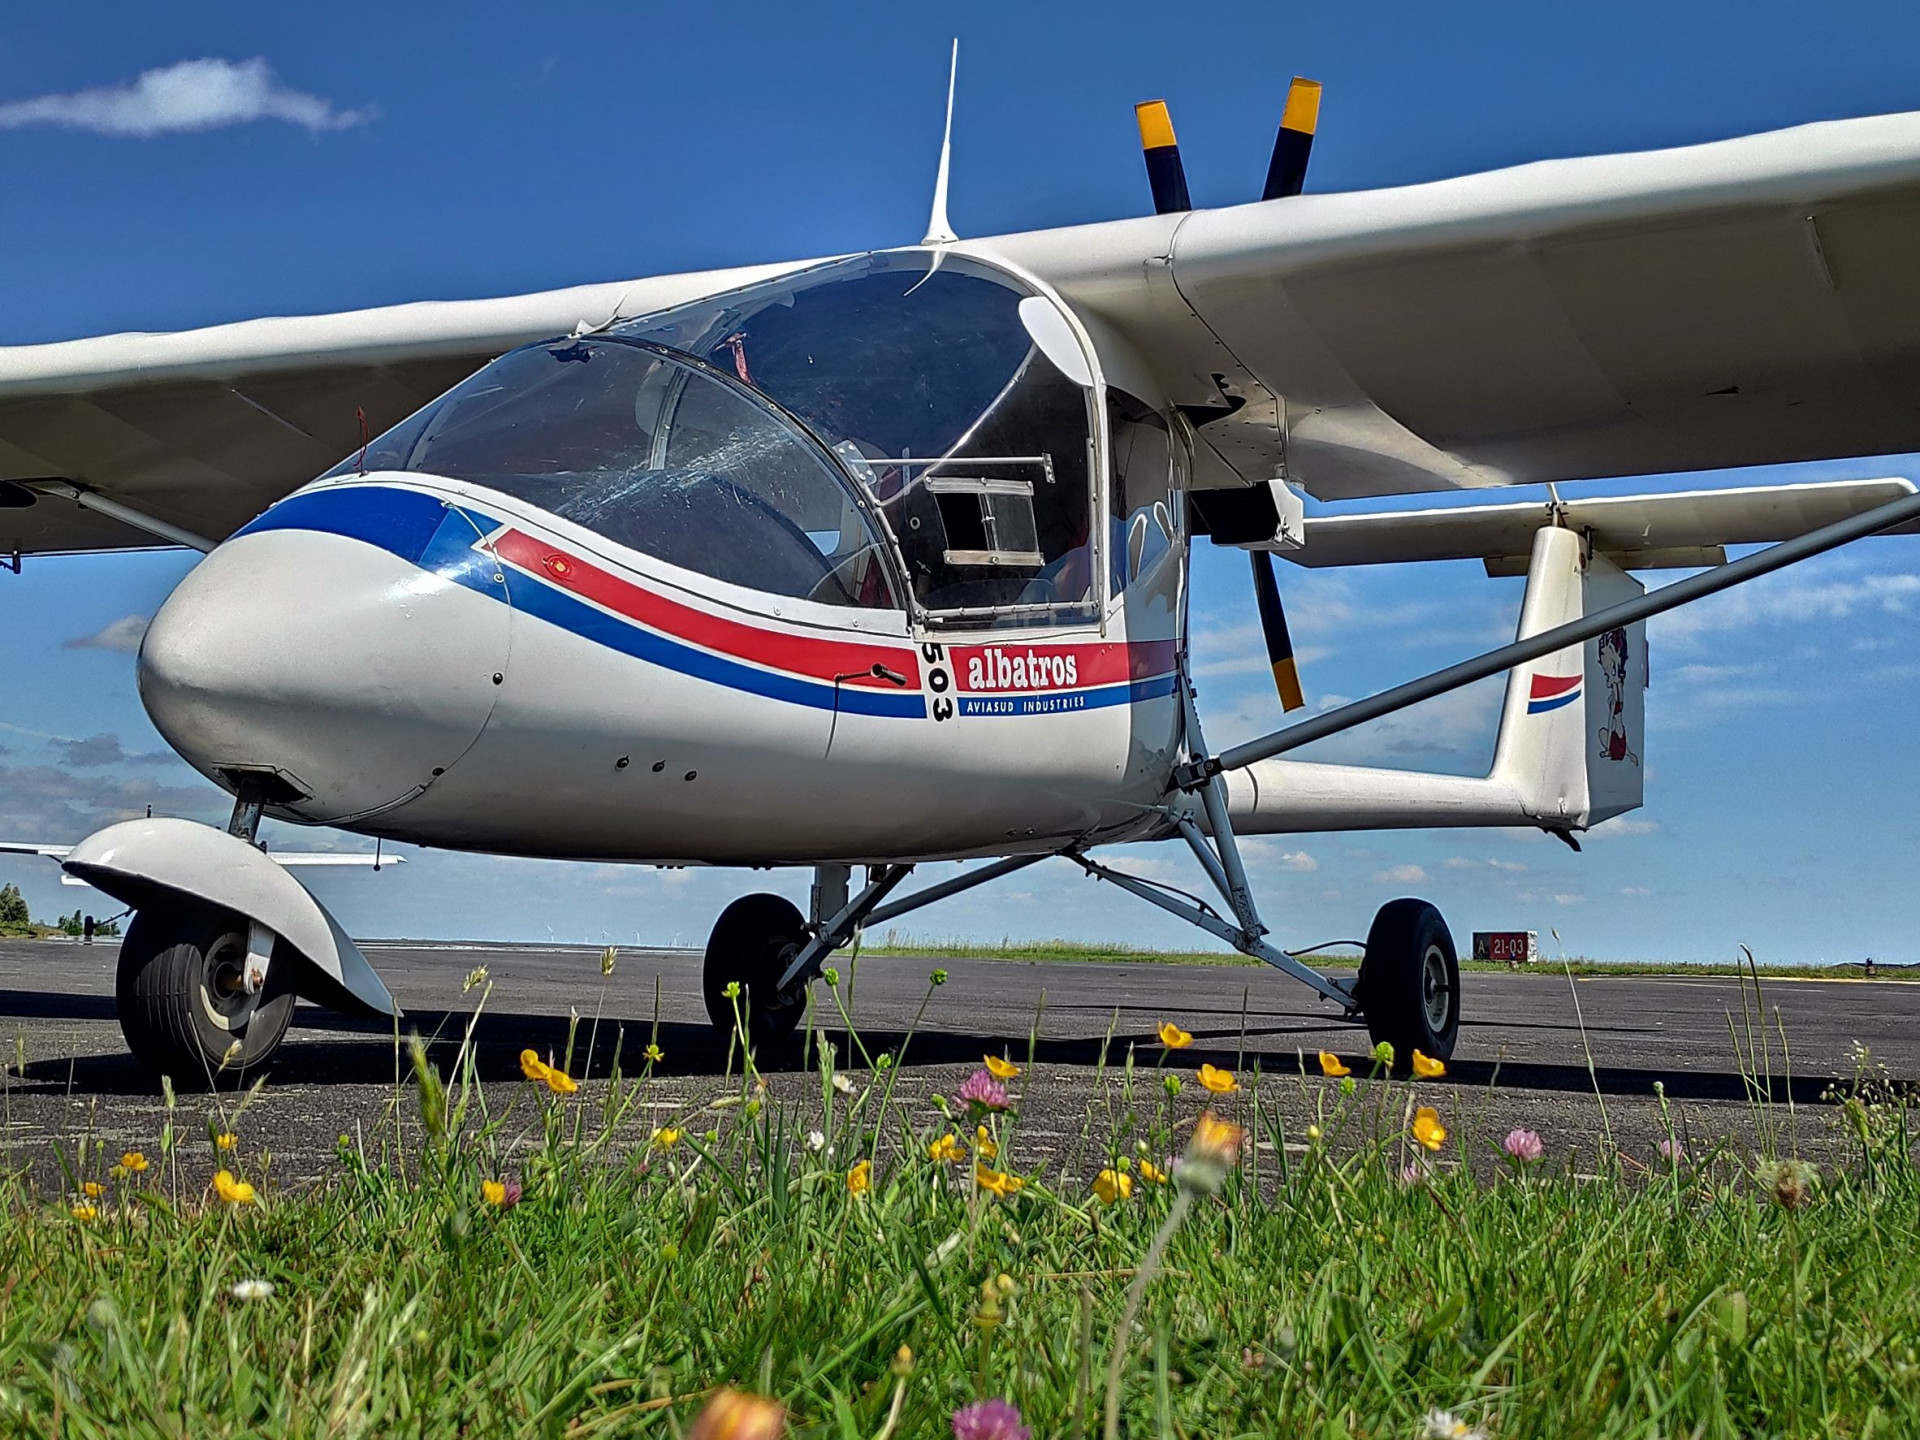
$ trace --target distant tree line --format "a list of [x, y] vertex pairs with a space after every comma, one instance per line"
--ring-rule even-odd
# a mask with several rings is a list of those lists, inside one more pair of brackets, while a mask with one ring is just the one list
[[[71, 916], [61, 915], [52, 925], [40, 924], [32, 920], [28, 904], [16, 884], [10, 883], [0, 887], [0, 936], [31, 937], [50, 931], [76, 937], [85, 935], [87, 916], [78, 908]], [[118, 923], [109, 922], [95, 925], [95, 936], [113, 937], [120, 933]]]

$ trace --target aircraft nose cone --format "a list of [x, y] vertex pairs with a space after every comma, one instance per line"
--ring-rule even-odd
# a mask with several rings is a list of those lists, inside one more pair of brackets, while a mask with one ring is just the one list
[[[232, 787], [237, 773], [275, 775], [270, 802], [304, 819], [342, 824], [405, 803], [454, 765], [483, 730], [504, 677], [508, 655], [509, 606], [487, 592], [495, 567], [470, 519], [429, 496], [414, 495], [413, 530], [359, 526], [360, 536], [289, 526], [245, 531], [216, 549], [190, 573], [156, 614], [143, 640], [138, 670], [141, 698], [161, 735], [198, 770]], [[262, 520], [310, 497], [294, 497]]]

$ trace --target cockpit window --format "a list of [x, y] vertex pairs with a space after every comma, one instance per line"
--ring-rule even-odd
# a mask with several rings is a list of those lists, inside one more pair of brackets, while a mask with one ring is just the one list
[[915, 598], [924, 610], [971, 623], [1054, 623], [1064, 611], [1091, 611], [1099, 600], [1090, 499], [1090, 392], [1056, 368], [1030, 337], [1019, 308], [1030, 292], [1003, 273], [962, 257], [905, 250], [859, 257], [638, 320], [614, 331], [683, 351], [763, 392], [818, 435], [877, 505], [901, 551]]
[[[500, 490], [671, 564], [738, 585], [827, 604], [898, 608], [868, 506], [812, 437], [733, 378], [651, 345], [614, 337], [529, 346], [501, 358], [368, 448], [367, 466], [443, 474]], [[332, 474], [353, 473], [362, 466], [357, 455]]]

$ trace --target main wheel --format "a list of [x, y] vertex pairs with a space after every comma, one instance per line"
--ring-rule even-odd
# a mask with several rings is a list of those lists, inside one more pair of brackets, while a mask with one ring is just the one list
[[1380, 908], [1371, 924], [1356, 990], [1372, 1040], [1392, 1044], [1396, 1066], [1405, 1071], [1415, 1049], [1436, 1060], [1450, 1059], [1456, 1042], [1460, 1017], [1459, 967], [1453, 939], [1439, 911], [1430, 902], [1402, 897]]
[[256, 994], [247, 994], [242, 973], [248, 950], [248, 924], [244, 917], [210, 907], [181, 905], [140, 909], [131, 922], [120, 950], [116, 989], [118, 1018], [129, 1049], [143, 1067], [170, 1078], [179, 1089], [231, 1088], [252, 1080], [279, 1044], [289, 1024], [296, 998], [288, 963], [270, 966], [264, 987]]
[[796, 985], [784, 996], [776, 990], [781, 975], [808, 937], [802, 915], [792, 903], [778, 895], [763, 893], [740, 897], [723, 910], [710, 935], [703, 966], [703, 992], [709, 1020], [722, 1035], [731, 1035], [736, 1025], [736, 1001], [725, 993], [730, 983], [739, 983], [738, 1018], [744, 1022], [749, 1043], [760, 1055], [767, 1056], [790, 1036], [804, 1008], [804, 985]]

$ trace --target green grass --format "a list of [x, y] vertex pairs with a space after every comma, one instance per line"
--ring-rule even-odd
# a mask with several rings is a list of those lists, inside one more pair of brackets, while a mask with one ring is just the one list
[[[1858, 1157], [1802, 1193], [1725, 1148], [1649, 1173], [1593, 1141], [1577, 1165], [1514, 1167], [1459, 1133], [1409, 1182], [1411, 1106], [1447, 1103], [1447, 1089], [1357, 1076], [1350, 1087], [1255, 1075], [1212, 1104], [1251, 1130], [1247, 1162], [1173, 1228], [1159, 1275], [1136, 1274], [1181, 1188], [1144, 1179], [1141, 1160], [1168, 1167], [1193, 1125], [1197, 1085], [1173, 1095], [1160, 1072], [1110, 1067], [1080, 1145], [1043, 1168], [1014, 1108], [985, 1118], [1020, 1192], [999, 1200], [926, 1148], [943, 1133], [973, 1137], [972, 1116], [895, 1103], [886, 1064], [836, 1087], [832, 1067], [766, 1088], [749, 1068], [668, 1119], [682, 1134], [673, 1145], [616, 1143], [658, 1098], [649, 1072], [559, 1097], [537, 1084], [484, 1093], [464, 1048], [448, 1085], [423, 1064], [395, 1101], [418, 1118], [381, 1141], [343, 1142], [331, 1183], [228, 1207], [207, 1192], [217, 1166], [247, 1175], [259, 1151], [242, 1104], [210, 1122], [241, 1137], [223, 1152], [169, 1107], [145, 1174], [115, 1175], [110, 1154], [63, 1154], [65, 1194], [9, 1186], [0, 1214], [0, 1432], [51, 1436], [682, 1435], [714, 1386], [737, 1385], [780, 1398], [794, 1433], [837, 1437], [948, 1436], [953, 1409], [980, 1396], [1010, 1396], [1039, 1436], [1100, 1436], [1109, 1360], [1117, 1363], [1119, 1432], [1132, 1436], [1419, 1436], [1428, 1409], [1446, 1409], [1502, 1438], [1920, 1434], [1920, 1202], [1904, 1101], [1869, 1075], [1845, 1109]], [[1095, 1171], [1127, 1160], [1133, 1195], [1104, 1205], [1091, 1194]], [[511, 1168], [526, 1185], [516, 1208], [487, 1206], [480, 1185]], [[1310, 1101], [1318, 1134], [1286, 1131], [1282, 1095]], [[89, 1219], [71, 1213], [87, 1178], [105, 1187]], [[271, 1298], [238, 1300], [231, 1287], [248, 1278], [272, 1282]], [[874, 1164], [869, 1192], [852, 1194], [847, 1173], [860, 1158]], [[1116, 1329], [1136, 1280], [1145, 1296], [1132, 1327]]]
[[[954, 938], [922, 937], [890, 929], [874, 943], [863, 944], [862, 953], [940, 959], [1000, 959], [1029, 962], [1083, 961], [1148, 964], [1262, 966], [1265, 962], [1231, 951], [1173, 951], [1115, 943], [1093, 943], [1061, 939], [983, 942]], [[1705, 963], [1544, 957], [1524, 969], [1582, 976], [1623, 975], [1739, 976], [1748, 973], [1744, 962]], [[1767, 978], [1862, 979], [1863, 965], [1851, 962], [1834, 964], [1760, 964], [1760, 969]], [[1328, 970], [1353, 969], [1358, 963], [1358, 950], [1332, 950], [1320, 953], [1303, 951], [1300, 957]], [[1875, 979], [1920, 981], [1920, 966], [1877, 965]], [[1472, 973], [1511, 973], [1515, 968], [1501, 962], [1461, 960], [1461, 970]]]

